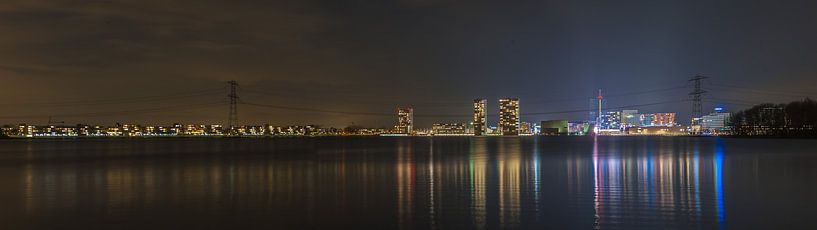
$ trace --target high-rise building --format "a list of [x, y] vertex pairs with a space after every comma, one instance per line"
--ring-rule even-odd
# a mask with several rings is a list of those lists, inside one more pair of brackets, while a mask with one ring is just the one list
[[669, 127], [677, 125], [676, 124], [676, 113], [655, 113], [654, 116], [653, 125], [656, 126], [665, 126]]
[[477, 136], [485, 135], [487, 131], [487, 100], [483, 99], [474, 99], [474, 118], [473, 123], [474, 135]]
[[395, 125], [395, 130], [397, 133], [404, 134], [411, 134], [413, 129], [413, 108], [407, 107], [403, 107], [405, 108], [397, 108], [398, 122], [396, 126]]
[[519, 98], [503, 98], [499, 100], [499, 123], [498, 127], [501, 135], [519, 135], [520, 126], [519, 111]]
[[602, 110], [603, 100], [602, 91], [600, 88], [598, 91], [597, 102], [598, 100], [598, 113], [597, 111], [598, 118], [596, 124], [598, 127], [599, 125], [599, 123], [603, 121], [601, 120], [603, 115]]
[[588, 98], [588, 111], [589, 111], [587, 120], [589, 124], [597, 124], [599, 120], [598, 107], [598, 102], [596, 98]]

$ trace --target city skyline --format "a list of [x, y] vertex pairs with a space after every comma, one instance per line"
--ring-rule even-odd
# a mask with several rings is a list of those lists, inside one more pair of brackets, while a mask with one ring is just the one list
[[0, 204], [2, 229], [573, 229], [817, 229], [817, 211], [817, 153], [817, 24], [817, 0], [770, 1], [652, 0], [612, 1], [576, 0], [469, 1], [439, 0], [343, 1], [334, 0], [222, 1], [138, 0], [0, 0]]
[[[473, 122], [465, 122], [433, 123], [430, 129], [426, 127], [414, 127], [414, 108], [406, 106], [396, 107], [396, 121], [393, 128], [356, 126], [336, 127], [309, 124], [283, 125], [270, 123], [258, 124], [239, 124], [237, 118], [238, 95], [236, 88], [231, 86], [229, 119], [227, 124], [175, 123], [168, 125], [129, 123], [118, 123], [109, 126], [94, 124], [67, 124], [63, 121], [49, 121], [44, 125], [20, 123], [19, 125], [3, 125], [0, 136], [21, 137], [144, 137], [179, 136], [333, 136], [356, 135], [415, 135], [484, 136], [489, 135], [512, 136], [539, 135], [689, 135], [729, 135], [731, 113], [722, 107], [715, 107], [712, 113], [691, 119], [691, 126], [687, 126], [677, 121], [675, 112], [641, 113], [637, 110], [614, 108], [607, 110], [595, 120], [570, 121], [563, 119], [538, 122], [522, 122], [518, 98], [500, 98], [498, 102], [500, 109], [496, 115], [499, 121], [493, 126], [487, 122], [487, 99], [474, 99]], [[764, 108], [779, 109], [774, 105], [757, 105]], [[599, 96], [597, 100], [601, 106], [603, 97]], [[229, 81], [230, 86], [238, 85], [233, 81]], [[590, 127], [595, 127], [593, 132], [586, 131]], [[325, 112], [339, 113], [339, 111], [320, 111]], [[800, 116], [795, 113], [785, 116]], [[371, 115], [389, 115], [387, 114], [367, 114]], [[811, 103], [808, 99], [802, 103]], [[257, 106], [264, 105], [248, 103]]]
[[[508, 116], [507, 112], [512, 112], [513, 120], [517, 123], [516, 127], [517, 131], [520, 123], [537, 123], [548, 119], [538, 120], [534, 119], [543, 115], [549, 116], [550, 120], [557, 119], [598, 123], [605, 129], [611, 126], [604, 121], [613, 113], [618, 123], [613, 126], [618, 127], [626, 127], [626, 122], [625, 116], [628, 111], [637, 113], [639, 108], [649, 107], [662, 104], [689, 104], [693, 100], [678, 100], [655, 103], [614, 107], [607, 106], [609, 100], [599, 94], [592, 104], [600, 106], [588, 109], [518, 113], [520, 105], [518, 98], [499, 98], [497, 105], [499, 113], [489, 113], [487, 100], [482, 98], [473, 99], [471, 115], [466, 113], [442, 114], [421, 113], [419, 117], [426, 120], [421, 126], [426, 127], [431, 127], [436, 124], [465, 122], [470, 125], [484, 128], [501, 127], [502, 118]], [[344, 127], [361, 125], [353, 123], [345, 125], [328, 125], [322, 121], [308, 121], [296, 123], [282, 123], [269, 120], [260, 122], [250, 122], [235, 120], [239, 116], [230, 103], [222, 102], [220, 103], [207, 103], [202, 105], [222, 105], [230, 108], [228, 118], [209, 122], [182, 120], [167, 122], [158, 122], [154, 120], [142, 121], [133, 121], [117, 120], [109, 124], [83, 121], [69, 122], [43, 114], [30, 116], [10, 117], [3, 117], [9, 120], [18, 118], [17, 122], [6, 122], [1, 125], [12, 125], [23, 124], [40, 125], [63, 124], [97, 124], [108, 125], [125, 123], [148, 124], [215, 124], [230, 127], [232, 122], [238, 125], [259, 125], [263, 124], [283, 126], [296, 125], [318, 125], [328, 127]], [[392, 113], [374, 113], [366, 111], [343, 111], [314, 108], [280, 106], [239, 101], [239, 91], [237, 87], [226, 95], [228, 99], [236, 98], [235, 105], [245, 107], [257, 107], [304, 112], [312, 112], [332, 114], [340, 116], [352, 114], [373, 117], [392, 117]], [[393, 125], [399, 133], [410, 133], [415, 126], [414, 106], [398, 106], [396, 110], [398, 115], [397, 122], [392, 124], [362, 126], [372, 128], [385, 128]], [[691, 117], [678, 119], [676, 111], [661, 111], [644, 114], [638, 114], [641, 120], [645, 119], [644, 115], [650, 115], [649, 123], [655, 122], [657, 126], [687, 125], [695, 119]], [[69, 114], [64, 117], [103, 116], [122, 116], [132, 112], [136, 113], [145, 112], [152, 113], [158, 110], [152, 109], [106, 113]], [[596, 119], [570, 119], [570, 114], [597, 114], [596, 109], [600, 109], [604, 113]], [[713, 103], [717, 105], [704, 109], [727, 110], [729, 103]], [[640, 92], [620, 94], [613, 96], [649, 94], [663, 90], [648, 90]], [[167, 110], [184, 109], [186, 106], [161, 108]], [[505, 111], [504, 106], [514, 107], [515, 111]], [[151, 97], [133, 99], [151, 101]], [[234, 80], [227, 84], [238, 84]], [[38, 119], [24, 119], [36, 116]], [[749, 106], [747, 103], [738, 105]], [[77, 102], [81, 103], [94, 103], [92, 102]], [[648, 109], [641, 111], [654, 111]]]
[[[239, 123], [237, 111], [238, 104], [245, 108], [260, 108], [301, 113], [323, 113], [337, 116], [356, 115], [362, 115], [368, 117], [389, 117], [390, 113], [375, 113], [367, 111], [335, 110], [328, 110], [320, 108], [295, 107], [249, 102], [242, 100], [239, 92], [248, 92], [253, 95], [262, 91], [248, 90], [241, 90], [237, 81], [227, 81], [228, 87], [221, 89], [214, 88], [207, 90], [159, 96], [131, 98], [123, 99], [127, 102], [149, 102], [165, 100], [164, 97], [174, 98], [197, 97], [204, 95], [211, 95], [225, 89], [227, 101], [148, 109], [141, 109], [113, 112], [92, 112], [58, 115], [56, 119], [51, 115], [39, 114], [24, 116], [0, 116], [0, 119], [18, 121], [13, 123], [6, 122], [5, 125], [14, 124], [101, 124], [106, 125], [125, 123], [171, 124], [182, 123], [205, 124], [217, 124], [229, 127], [234, 123], [247, 125], [272, 124], [281, 126], [306, 124], [337, 127], [362, 126], [354, 122], [346, 124], [328, 124], [322, 120], [291, 123], [270, 120], [254, 121]], [[591, 109], [537, 111], [524, 113], [526, 119], [518, 120], [523, 123], [537, 123], [544, 120], [563, 119], [581, 121], [583, 119], [571, 119], [576, 114], [590, 114], [592, 118], [583, 121], [598, 122], [610, 113], [615, 112], [622, 127], [626, 122], [623, 118], [623, 112], [636, 111], [640, 108], [645, 111], [650, 111], [651, 107], [664, 104], [694, 104], [694, 99], [675, 100], [643, 104], [632, 104], [617, 107], [609, 106], [610, 95], [602, 95], [602, 89], [598, 89], [596, 98], [591, 100]], [[224, 106], [229, 108], [229, 115], [225, 122], [220, 120], [208, 121], [191, 121], [188, 116], [180, 120], [162, 122], [158, 119], [142, 121], [124, 120], [116, 120], [109, 123], [88, 122], [88, 120], [76, 120], [68, 122], [60, 118], [95, 117], [125, 117], [129, 115], [142, 113], [151, 114], [158, 112], [184, 110], [201, 106], [212, 107], [220, 107]], [[498, 105], [500, 112], [489, 116], [487, 112], [488, 106], [487, 100], [480, 98], [473, 100], [473, 113], [470, 124], [477, 124], [478, 110], [483, 110], [484, 127], [490, 127], [491, 120], [498, 126], [500, 125], [501, 103], [507, 98], [500, 98]], [[420, 117], [422, 126], [432, 126], [441, 122], [464, 122], [465, 113], [441, 114], [422, 113]], [[690, 87], [674, 87], [670, 88], [616, 94], [612, 95], [613, 100], [626, 101], [621, 99], [622, 96], [642, 96]], [[712, 102], [713, 106], [704, 106], [708, 109], [734, 110], [732, 105], [751, 106], [747, 103], [733, 103], [710, 100], [706, 97], [701, 99], [702, 102]], [[670, 124], [684, 125], [695, 120], [691, 117], [685, 117], [676, 118], [677, 110], [666, 114], [672, 116]], [[96, 101], [77, 101], [65, 103], [78, 103], [79, 105], [110, 104], [122, 99], [102, 100]], [[404, 129], [414, 127], [413, 106], [398, 107], [398, 112], [403, 109], [408, 109], [409, 123]], [[464, 102], [448, 102], [435, 104], [439, 106], [461, 107]], [[658, 112], [651, 120], [657, 118], [657, 122], [662, 126], [664, 113]], [[60, 106], [60, 102], [40, 103], [47, 106], [52, 105]], [[385, 128], [391, 124], [363, 126]], [[716, 92], [702, 90], [702, 95], [707, 96]], [[541, 107], [542, 101], [534, 103], [534, 107]], [[596, 109], [605, 113], [598, 117]], [[574, 101], [585, 100], [581, 98], [566, 101]], [[544, 115], [546, 119], [535, 119]], [[548, 104], [557, 101], [543, 101]], [[695, 92], [696, 88], [692, 86], [693, 90], [690, 95]], [[645, 114], [640, 114], [642, 121]], [[412, 133], [405, 130], [401, 133]], [[603, 129], [608, 126], [602, 125]]]
[[[481, 123], [483, 127], [491, 127], [491, 122], [487, 119], [495, 120], [494, 124], [498, 127], [503, 110], [502, 105], [511, 101], [517, 111], [520, 104], [518, 98], [510, 98], [504, 97], [497, 100], [498, 113], [490, 113], [488, 109], [489, 103], [484, 98], [473, 99], [472, 116], [465, 113], [443, 114], [421, 114], [420, 117], [428, 120], [437, 119], [433, 122], [446, 121], [467, 121], [462, 119], [471, 116], [471, 124]], [[325, 110], [313, 108], [279, 106], [240, 101], [239, 90], [226, 94], [228, 99], [236, 98], [235, 102], [236, 108], [229, 104], [233, 102], [207, 103], [203, 105], [223, 105], [230, 109], [225, 119], [218, 120], [211, 122], [197, 122], [201, 123], [222, 124], [227, 128], [231, 123], [242, 124], [250, 124], [253, 122], [239, 122], [237, 108], [240, 104], [243, 107], [269, 107], [275, 109], [336, 114], [358, 114], [372, 116], [391, 116], [391, 114], [373, 113], [366, 111], [345, 111]], [[86, 121], [67, 122], [58, 118], [94, 117], [99, 115], [114, 117], [117, 113], [121, 117], [129, 113], [156, 112], [155, 108], [146, 110], [136, 110], [106, 113], [91, 113], [69, 114], [55, 117], [47, 114], [37, 114], [29, 116], [13, 116], [1, 117], [7, 120], [12, 120], [11, 124], [27, 123], [36, 124], [64, 124], [68, 123], [83, 124], [95, 123]], [[397, 106], [398, 123], [404, 123], [405, 129], [410, 129], [414, 123], [414, 106]], [[590, 112], [594, 112], [595, 108], [583, 110], [574, 110], [529, 112], [524, 114], [533, 117], [544, 114], [552, 114], [561, 119], [567, 119], [565, 114], [580, 114]], [[638, 108], [644, 106], [650, 106], [655, 104], [643, 104], [641, 105], [631, 105], [615, 107], [600, 107], [604, 111], [625, 111], [629, 108]], [[190, 121], [184, 120], [165, 122], [149, 121], [146, 123], [185, 123]], [[680, 100], [663, 102], [657, 104], [672, 103], [683, 103], [691, 100]], [[127, 100], [142, 100], [151, 101], [153, 98], [132, 98]], [[303, 123], [318, 124], [322, 121], [308, 121]], [[112, 123], [132, 122], [124, 120], [117, 120]], [[634, 94], [651, 93], [651, 90]], [[523, 115], [516, 111], [516, 118], [519, 119], [519, 115]], [[229, 80], [228, 84], [238, 84]], [[172, 110], [177, 107], [162, 108]], [[607, 99], [603, 99], [604, 104], [607, 105]], [[75, 102], [78, 103], [95, 103], [91, 102]], [[724, 109], [723, 105], [716, 108]], [[178, 106], [183, 109], [187, 106]], [[270, 123], [269, 120], [261, 123]], [[574, 121], [583, 119], [570, 119]]]

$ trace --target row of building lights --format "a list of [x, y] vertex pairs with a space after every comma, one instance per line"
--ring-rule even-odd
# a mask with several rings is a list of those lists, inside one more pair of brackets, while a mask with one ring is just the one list
[[414, 109], [409, 107], [397, 107], [397, 124], [390, 135], [472, 135], [476, 136], [495, 135], [511, 136], [540, 134], [553, 135], [584, 135], [592, 132], [602, 135], [618, 135], [631, 134], [654, 135], [684, 135], [689, 133], [722, 134], [728, 131], [727, 125], [730, 114], [725, 112], [723, 108], [716, 108], [714, 112], [696, 119], [691, 127], [681, 127], [676, 121], [676, 113], [640, 113], [636, 110], [627, 110], [602, 112], [600, 109], [595, 122], [586, 121], [572, 122], [565, 120], [550, 120], [532, 125], [526, 122], [520, 122], [520, 107], [518, 98], [503, 98], [499, 101], [499, 121], [495, 129], [490, 128], [487, 123], [487, 99], [474, 99], [473, 104], [473, 118], [469, 127], [464, 123], [434, 123], [430, 131], [414, 129]]

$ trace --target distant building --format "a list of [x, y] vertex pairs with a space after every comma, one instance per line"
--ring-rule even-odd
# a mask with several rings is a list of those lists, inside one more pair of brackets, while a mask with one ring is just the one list
[[732, 114], [724, 111], [722, 107], [717, 107], [714, 112], [707, 115], [702, 116], [700, 120], [701, 128], [701, 132], [708, 134], [720, 134], [724, 133], [728, 131], [727, 125]]
[[591, 124], [599, 125], [597, 124], [601, 122], [600, 121], [599, 106], [600, 102], [604, 103], [596, 98], [589, 98], [588, 109], [589, 112], [587, 121]]
[[767, 129], [778, 129], [782, 128], [785, 124], [785, 119], [780, 119], [784, 117], [785, 112], [783, 106], [771, 106], [769, 107], [765, 107], [761, 109], [759, 115], [758, 120], [759, 120], [758, 124], [762, 127], [767, 127]]
[[218, 124], [213, 124], [211, 125], [206, 125], [205, 127], [205, 131], [207, 135], [223, 135], [223, 129], [222, 125]]
[[124, 124], [119, 126], [121, 134], [121, 136], [131, 137], [142, 136], [143, 132], [143, 131], [140, 125], [130, 124]]
[[487, 100], [483, 99], [474, 99], [474, 107], [473, 132], [475, 136], [481, 136], [486, 134], [487, 130]]
[[467, 128], [465, 123], [438, 123], [432, 125], [432, 131], [433, 135], [468, 135]]
[[617, 111], [609, 111], [607, 112], [602, 114], [601, 119], [600, 129], [605, 130], [620, 129], [621, 127], [621, 112]]
[[246, 126], [241, 126], [237, 127], [237, 131], [240, 135], [247, 136], [259, 136], [264, 135], [265, 131], [265, 127], [264, 126], [254, 125], [244, 125]]
[[428, 128], [414, 128], [412, 132], [412, 135], [421, 136], [432, 136], [434, 135], [433, 130], [434, 129]]
[[667, 127], [676, 126], [676, 113], [655, 113], [654, 115], [653, 126], [662, 126]]
[[641, 114], [640, 118], [642, 127], [649, 127], [653, 126], [654, 118], [654, 114]]
[[527, 122], [520, 122], [519, 135], [533, 135], [534, 133], [534, 127], [531, 123]]
[[636, 127], [641, 126], [641, 114], [638, 113], [638, 110], [622, 110], [621, 114], [622, 126], [626, 128], [627, 127]]
[[47, 125], [49, 126], [37, 127], [34, 128], [34, 132], [35, 132], [33, 136], [46, 137], [70, 137], [77, 136], [76, 126], [61, 126]]
[[487, 129], [487, 134], [492, 135], [500, 135], [500, 133], [498, 127], [494, 126], [489, 126]]
[[[193, 124], [174, 124], [171, 126], [143, 126], [136, 124], [122, 124], [118, 123], [113, 126], [106, 126], [78, 124], [70, 126], [64, 125], [48, 125], [38, 126], [22, 124], [18, 126], [3, 126], [2, 133], [12, 137], [39, 138], [64, 137], [146, 137], [169, 136], [205, 136], [224, 135], [224, 129], [222, 125], [216, 124], [211, 125]], [[280, 127], [276, 127], [267, 125], [263, 126], [257, 126], [247, 125], [235, 127], [236, 134], [248, 136], [281, 135], [301, 135], [308, 136], [337, 135], [341, 134], [338, 129], [332, 128], [325, 128], [315, 125]], [[386, 131], [378, 129], [374, 131], [368, 131], [362, 133], [368, 135], [383, 133]]]
[[151, 136], [174, 136], [178, 134], [175, 130], [174, 126], [148, 126], [143, 130], [145, 130], [144, 135]]
[[570, 121], [572, 122], [568, 122], [568, 134], [571, 135], [585, 135], [589, 133], [590, 131], [591, 123], [584, 121]]
[[503, 98], [499, 100], [499, 123], [498, 127], [500, 135], [519, 135], [520, 124], [519, 113], [519, 99], [515, 98]]
[[2, 133], [0, 133], [0, 136], [12, 136], [16, 135], [17, 128], [10, 125], [4, 125], [2, 128]]
[[688, 133], [686, 127], [681, 127], [675, 126], [677, 127], [661, 126], [654, 126], [650, 127], [632, 127], [627, 129], [627, 134], [632, 135], [661, 135], [672, 136], [687, 135]]
[[546, 121], [542, 121], [541, 124], [541, 129], [540, 134], [545, 135], [567, 135], [569, 132], [569, 122], [566, 120], [550, 120]]
[[36, 127], [31, 125], [21, 124], [18, 127], [17, 135], [23, 137], [33, 137], [33, 136], [36, 131]]
[[411, 134], [413, 129], [413, 108], [407, 107], [405, 108], [397, 108], [397, 115], [398, 121], [396, 126], [395, 127], [395, 131], [400, 134]]
[[200, 136], [205, 135], [207, 134], [206, 130], [206, 126], [202, 124], [186, 124], [183, 133], [184, 135], [195, 136]]

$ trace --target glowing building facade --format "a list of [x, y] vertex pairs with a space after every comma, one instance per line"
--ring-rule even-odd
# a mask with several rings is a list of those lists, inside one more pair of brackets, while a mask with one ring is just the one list
[[473, 130], [475, 136], [481, 136], [486, 134], [487, 130], [487, 100], [483, 99], [474, 99], [474, 115], [473, 126], [474, 132]]
[[520, 122], [519, 135], [532, 135], [536, 132], [534, 132], [535, 126], [528, 122]]
[[407, 108], [397, 108], [398, 117], [398, 121], [396, 127], [395, 125], [395, 129], [396, 133], [403, 134], [411, 134], [413, 129], [413, 108], [405, 107]]
[[621, 120], [622, 126], [626, 128], [631, 127], [637, 127], [641, 126], [641, 119], [640, 115], [637, 110], [622, 110], [621, 115]]
[[610, 130], [615, 129], [620, 129], [621, 127], [621, 112], [617, 111], [609, 111], [607, 112], [602, 114], [601, 118], [600, 119], [601, 124], [600, 125], [600, 129], [606, 129]]
[[540, 134], [545, 135], [567, 135], [569, 131], [569, 122], [566, 120], [550, 120], [546, 121], [542, 121], [541, 124], [541, 130]]
[[519, 135], [520, 126], [519, 111], [519, 98], [503, 98], [499, 100], [499, 123], [498, 128], [501, 135]]
[[653, 126], [654, 118], [655, 120], [654, 114], [642, 114], [640, 115], [641, 127], [649, 127]]
[[674, 126], [677, 124], [675, 118], [676, 120], [676, 113], [655, 113], [653, 116], [653, 126], [662, 126], [669, 127]]
[[468, 135], [466, 123], [437, 123], [432, 125], [432, 131], [433, 135], [455, 135], [459, 136], [464, 135]]
[[703, 133], [710, 134], [722, 134], [727, 133], [729, 129], [728, 129], [727, 125], [731, 117], [731, 114], [727, 112], [722, 108], [718, 106], [712, 114], [701, 116], [700, 122]]

